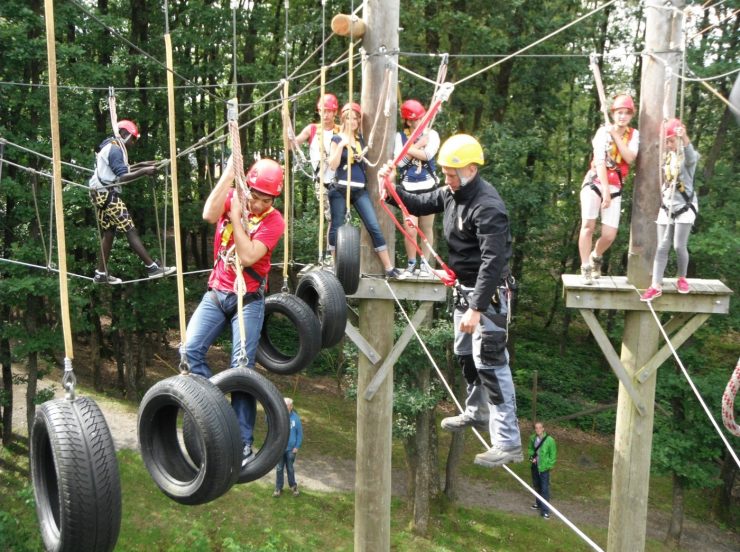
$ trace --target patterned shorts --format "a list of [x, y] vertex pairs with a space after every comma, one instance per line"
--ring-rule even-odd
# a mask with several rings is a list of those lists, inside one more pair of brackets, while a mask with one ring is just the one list
[[90, 197], [96, 208], [98, 221], [103, 231], [117, 229], [124, 233], [134, 229], [134, 224], [128, 212], [126, 205], [120, 198], [116, 192], [108, 190], [90, 190]]

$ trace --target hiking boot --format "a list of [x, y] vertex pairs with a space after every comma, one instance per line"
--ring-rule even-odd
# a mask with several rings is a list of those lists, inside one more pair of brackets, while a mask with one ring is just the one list
[[391, 268], [386, 270], [385, 273], [385, 278], [388, 279], [402, 279], [401, 277], [402, 273], [398, 268], [392, 267]]
[[154, 279], [159, 278], [173, 274], [176, 270], [176, 267], [169, 267], [160, 265], [159, 261], [155, 260], [153, 265], [146, 267], [147, 273], [147, 277], [150, 279]]
[[295, 485], [291, 487], [293, 496], [296, 497], [300, 495], [300, 491], [298, 489], [297, 485]]
[[272, 495], [273, 498], [279, 498], [281, 495], [282, 491], [279, 489], [275, 489]]
[[688, 294], [690, 291], [690, 287], [685, 277], [679, 277], [677, 280], [676, 287], [677, 291], [682, 294]]
[[589, 265], [582, 265], [581, 268], [581, 272], [585, 285], [593, 285], [592, 272], [592, 267]]
[[93, 278], [93, 282], [97, 284], [107, 283], [108, 284], [121, 284], [122, 282], [121, 278], [114, 277], [108, 274], [99, 272], [96, 270]]
[[519, 462], [523, 461], [523, 458], [521, 446], [519, 446], [503, 449], [494, 444], [490, 449], [475, 456], [474, 464], [491, 468], [514, 462]]
[[243, 450], [243, 454], [242, 458], [241, 467], [244, 468], [250, 461], [254, 459], [254, 456], [251, 445], [245, 443]]
[[591, 253], [589, 258], [591, 265], [591, 276], [593, 279], [597, 279], [601, 277], [602, 273], [601, 272], [603, 258], [600, 256], [596, 256], [595, 251]]
[[472, 426], [481, 430], [488, 430], [488, 421], [475, 420], [465, 414], [461, 414], [456, 416], [444, 418], [441, 423], [441, 427], [446, 430], [452, 432], [458, 432], [463, 430], [468, 427]]
[[642, 302], [649, 302], [658, 297], [662, 296], [662, 290], [659, 288], [651, 286], [639, 297]]

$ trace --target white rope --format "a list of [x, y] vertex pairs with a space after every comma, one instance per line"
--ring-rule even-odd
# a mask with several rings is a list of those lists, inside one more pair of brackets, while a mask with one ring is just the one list
[[647, 304], [668, 346], [688, 383], [724, 444], [739, 468], [740, 466], [740, 460], [727, 440], [693, 382], [671, 342], [654, 309], [651, 301], [646, 301]]
[[[447, 392], [457, 407], [458, 411], [463, 414], [464, 410], [447, 381], [412, 322], [395, 293], [388, 280], [384, 280], [408, 325], [412, 330], [418, 341], [429, 359]], [[593, 549], [600, 552], [604, 552], [602, 548], [600, 547], [574, 524], [561, 512], [546, 500], [507, 466], [503, 465], [502, 467], [533, 495], [548, 507], [554, 513]], [[473, 432], [487, 450], [490, 448], [486, 441], [474, 427]]]

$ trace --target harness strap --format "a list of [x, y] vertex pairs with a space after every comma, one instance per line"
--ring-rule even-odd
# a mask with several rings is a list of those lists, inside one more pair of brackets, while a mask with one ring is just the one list
[[[603, 199], [602, 193], [600, 187], [596, 186], [593, 182], [589, 182], [588, 185], [599, 197]], [[622, 195], [622, 190], [620, 187], [620, 190], [610, 193], [610, 197], [613, 199]], [[618, 170], [617, 169], [617, 173], [620, 174]], [[621, 181], [621, 175], [620, 177], [620, 183]]]

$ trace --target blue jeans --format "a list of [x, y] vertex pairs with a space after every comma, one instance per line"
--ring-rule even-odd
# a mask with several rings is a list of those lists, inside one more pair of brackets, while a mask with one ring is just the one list
[[[230, 367], [237, 367], [240, 356], [241, 344], [237, 312], [237, 294], [213, 290], [207, 292], [191, 318], [186, 331], [186, 355], [191, 372], [209, 378], [213, 375], [206, 361], [206, 352], [229, 323], [232, 331], [232, 351]], [[246, 344], [247, 368], [254, 368], [256, 352], [264, 319], [264, 297], [244, 305], [243, 313], [246, 335]], [[256, 415], [256, 402], [253, 396], [242, 393], [232, 393], [232, 404], [240, 426], [243, 442], [250, 445], [253, 443], [253, 431]]]
[[[382, 251], [388, 248], [369, 195], [366, 189], [352, 189], [350, 196], [350, 202], [355, 208], [371, 238], [376, 252]], [[331, 223], [328, 237], [329, 247], [331, 251], [335, 250], [337, 229], [345, 224], [346, 208], [346, 190], [332, 187], [328, 194], [331, 212]]]
[[292, 488], [296, 486], [294, 467], [294, 462], [297, 454], [290, 451], [285, 451], [283, 454], [276, 467], [276, 482], [275, 486], [276, 490], [282, 490], [284, 485], [284, 467], [287, 472], [288, 480], [288, 486]]
[[[539, 472], [537, 464], [531, 464], [531, 469], [533, 485], [536, 492], [546, 500], [550, 502], [549, 480], [550, 470]], [[536, 500], [536, 505], [540, 508], [541, 514], [549, 514], [549, 509], [546, 504], [542, 502], [538, 497]]]

